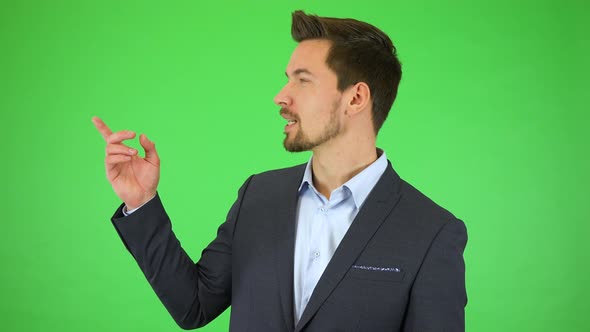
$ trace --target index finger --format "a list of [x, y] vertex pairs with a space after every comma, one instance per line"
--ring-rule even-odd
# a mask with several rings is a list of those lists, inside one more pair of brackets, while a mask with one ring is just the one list
[[95, 126], [101, 134], [105, 140], [106, 141], [108, 137], [112, 134], [112, 132], [108, 126], [99, 118], [95, 116], [92, 119], [92, 121]]

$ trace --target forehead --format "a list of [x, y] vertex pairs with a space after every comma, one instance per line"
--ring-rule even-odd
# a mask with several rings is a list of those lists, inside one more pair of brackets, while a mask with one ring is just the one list
[[326, 59], [332, 42], [325, 40], [315, 39], [313, 40], [307, 40], [300, 42], [293, 52], [287, 67], [287, 74], [290, 75], [296, 70], [301, 69], [308, 69], [312, 74], [317, 75], [325, 74], [327, 71], [331, 72], [326, 63]]

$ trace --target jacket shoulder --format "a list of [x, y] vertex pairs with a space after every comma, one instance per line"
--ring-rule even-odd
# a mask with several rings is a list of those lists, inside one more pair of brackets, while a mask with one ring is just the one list
[[444, 224], [457, 222], [462, 223], [455, 215], [435, 202], [416, 188], [404, 180], [401, 180], [401, 194], [400, 205], [401, 209], [411, 215], [414, 222], [423, 226], [438, 227], [444, 226]]
[[297, 165], [285, 168], [270, 170], [255, 174], [252, 177], [252, 182], [255, 184], [266, 184], [270, 183], [274, 186], [281, 185], [282, 183], [291, 182], [295, 180], [300, 181], [302, 177], [306, 167], [306, 163]]

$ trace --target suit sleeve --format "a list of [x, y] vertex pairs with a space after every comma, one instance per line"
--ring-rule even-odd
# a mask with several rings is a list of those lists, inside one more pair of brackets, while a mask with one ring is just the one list
[[179, 326], [184, 329], [194, 329], [205, 325], [222, 313], [231, 304], [231, 262], [233, 234], [243, 198], [250, 179], [240, 188], [237, 200], [232, 206], [224, 223], [219, 227], [216, 238], [203, 250], [200, 260], [195, 264], [183, 249], [173, 231], [171, 223], [158, 195], [141, 208], [125, 218], [120, 207], [111, 220], [125, 246], [134, 258], [153, 289], [170, 314]]
[[467, 240], [467, 232], [464, 223], [458, 219], [444, 225], [434, 239], [428, 251], [417, 275], [411, 291], [409, 304], [404, 325], [404, 332], [419, 332], [435, 331], [456, 332], [465, 330], [464, 315], [464, 309], [467, 303], [467, 296], [465, 286], [465, 267], [463, 255]]

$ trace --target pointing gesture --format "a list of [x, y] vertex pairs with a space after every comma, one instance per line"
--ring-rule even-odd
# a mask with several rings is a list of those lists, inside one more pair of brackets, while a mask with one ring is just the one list
[[106, 152], [105, 163], [107, 179], [111, 184], [116, 194], [126, 205], [128, 209], [133, 209], [140, 206], [152, 198], [156, 193], [158, 183], [160, 174], [160, 161], [153, 142], [149, 140], [145, 134], [140, 135], [140, 143], [145, 152], [145, 157], [138, 156], [138, 151], [123, 144], [123, 141], [131, 139], [136, 136], [135, 132], [125, 130], [113, 133], [105, 123], [99, 117], [93, 117], [92, 121], [106, 142]]

